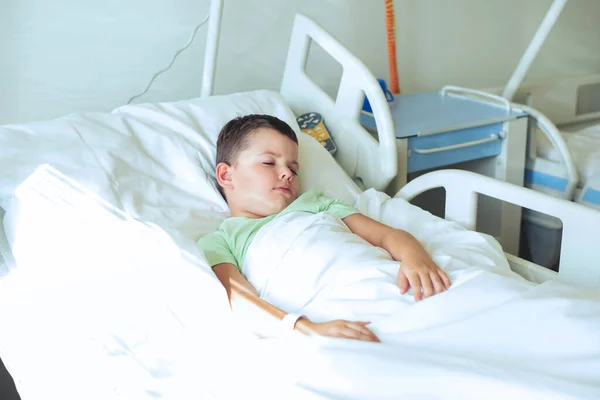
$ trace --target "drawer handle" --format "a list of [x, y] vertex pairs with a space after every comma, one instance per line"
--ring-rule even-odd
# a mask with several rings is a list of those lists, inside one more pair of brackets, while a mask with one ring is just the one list
[[449, 85], [442, 87], [441, 93], [444, 97], [448, 92], [452, 92], [464, 94], [469, 94], [475, 97], [479, 97], [486, 98], [495, 102], [500, 103], [505, 107], [507, 112], [510, 113], [511, 109], [510, 102], [506, 99], [502, 97], [495, 95], [491, 93], [483, 92], [478, 90]]
[[428, 154], [446, 151], [456, 149], [468, 147], [490, 142], [496, 141], [500, 139], [500, 136], [497, 134], [492, 134], [489, 138], [481, 139], [463, 143], [452, 145], [435, 148], [429, 149], [414, 149], [414, 151], [420, 154]]

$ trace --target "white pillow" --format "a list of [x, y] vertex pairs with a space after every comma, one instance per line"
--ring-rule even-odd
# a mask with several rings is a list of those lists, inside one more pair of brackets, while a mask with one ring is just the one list
[[207, 229], [218, 226], [219, 214], [225, 214], [227, 208], [219, 195], [213, 192], [212, 185], [200, 165], [197, 151], [176, 130], [162, 130], [126, 114], [98, 113], [84, 113], [68, 115], [55, 120], [0, 127], [0, 146], [3, 150], [0, 154], [0, 205], [6, 208], [15, 189], [41, 165], [48, 164], [63, 172], [113, 205], [128, 212], [133, 216], [191, 234], [196, 233], [194, 227], [206, 225]]
[[[58, 119], [21, 124], [0, 126], [0, 193], [0, 207], [6, 207], [17, 186], [35, 171], [42, 164], [52, 165], [70, 174], [70, 176], [80, 182], [112, 203], [116, 203], [110, 182], [106, 177], [105, 172], [98, 163], [91, 148], [85, 145], [79, 132], [79, 128], [90, 124], [85, 120], [94, 114], [74, 114]], [[103, 132], [99, 128], [96, 133], [101, 136]], [[104, 114], [96, 114], [100, 119]]]
[[225, 124], [233, 118], [250, 114], [267, 114], [275, 116], [284, 121], [293, 128], [299, 138], [299, 160], [301, 167], [300, 179], [301, 191], [309, 189], [321, 190], [327, 195], [341, 199], [352, 204], [359, 193], [357, 186], [326, 149], [316, 140], [300, 130], [294, 114], [279, 92], [264, 90], [167, 103], [132, 105], [123, 106], [112, 112], [126, 114], [160, 131], [173, 131], [182, 136], [198, 150], [201, 166], [210, 177], [215, 185], [216, 142], [220, 131]]
[[[7, 212], [8, 228], [14, 240], [14, 254], [19, 267], [0, 279], [0, 354], [23, 399], [61, 398], [66, 399], [103, 398], [151, 399], [157, 397], [172, 398], [203, 398], [199, 378], [217, 354], [212, 354], [215, 340], [237, 332], [232, 327], [226, 293], [192, 240], [170, 236], [157, 227], [139, 222], [120, 212], [51, 169], [41, 168], [18, 190], [14, 206]], [[187, 389], [186, 397], [172, 395]]]

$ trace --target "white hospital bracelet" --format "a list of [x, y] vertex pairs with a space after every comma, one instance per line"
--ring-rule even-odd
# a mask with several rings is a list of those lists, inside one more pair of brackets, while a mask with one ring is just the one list
[[287, 313], [283, 318], [281, 322], [282, 326], [283, 334], [287, 335], [291, 334], [294, 330], [295, 325], [298, 320], [299, 319], [303, 317], [303, 316], [298, 314], [292, 313]]

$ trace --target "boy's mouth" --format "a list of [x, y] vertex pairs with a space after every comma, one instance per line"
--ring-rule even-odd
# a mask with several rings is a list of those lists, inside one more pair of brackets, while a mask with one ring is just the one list
[[285, 186], [280, 186], [282, 187], [276, 187], [275, 190], [281, 192], [285, 194], [291, 195], [291, 189], [289, 187]]

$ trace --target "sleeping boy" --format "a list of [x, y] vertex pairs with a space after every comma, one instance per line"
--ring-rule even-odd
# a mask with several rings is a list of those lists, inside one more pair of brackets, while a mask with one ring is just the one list
[[284, 331], [371, 341], [380, 341], [368, 327], [369, 321], [351, 321], [343, 319], [315, 322], [305, 316], [285, 311], [263, 299], [253, 285], [246, 279], [244, 265], [249, 247], [259, 230], [273, 220], [298, 212], [313, 214], [327, 213], [342, 221], [352, 233], [370, 244], [386, 251], [397, 263], [397, 283], [400, 295], [405, 295], [411, 288], [416, 301], [442, 292], [450, 287], [450, 281], [446, 273], [436, 265], [418, 241], [408, 233], [377, 222], [338, 200], [326, 198], [321, 192], [309, 191], [299, 195], [299, 184], [298, 141], [294, 131], [289, 125], [275, 117], [267, 115], [249, 115], [230, 120], [220, 132], [217, 143], [216, 166], [216, 177], [220, 192], [227, 201], [231, 216], [222, 223], [218, 231], [201, 238], [198, 242], [213, 270], [227, 291], [232, 308], [237, 315], [243, 318], [255, 334], [262, 337], [278, 336]]

